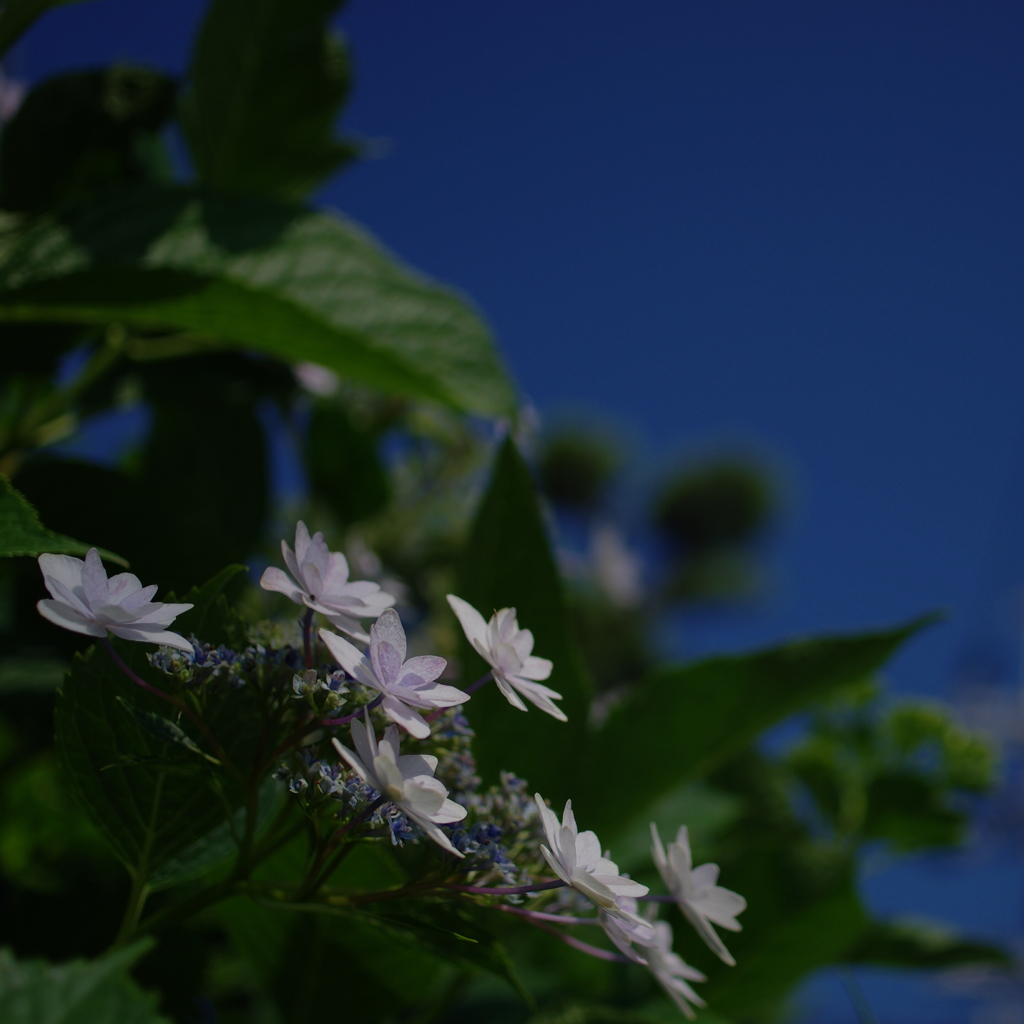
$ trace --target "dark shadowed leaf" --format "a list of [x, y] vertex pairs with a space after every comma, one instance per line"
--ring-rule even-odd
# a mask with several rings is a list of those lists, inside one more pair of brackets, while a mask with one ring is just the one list
[[126, 191], [59, 220], [10, 221], [0, 239], [0, 320], [93, 323], [123, 322], [131, 326], [185, 331], [195, 344], [236, 345], [259, 350], [292, 362], [305, 360], [325, 365], [343, 376], [391, 392], [439, 400], [460, 409], [492, 415], [509, 414], [514, 408], [514, 395], [483, 323], [464, 301], [401, 266], [359, 227], [335, 214], [317, 213], [254, 198], [207, 195], [187, 188], [155, 186]]
[[[520, 627], [534, 632], [534, 654], [552, 660], [555, 668], [546, 684], [563, 695], [560, 705], [569, 719], [562, 723], [529, 704], [527, 714], [510, 706], [493, 683], [479, 689], [467, 706], [467, 715], [478, 737], [475, 746], [483, 778], [495, 780], [500, 769], [516, 772], [557, 803], [572, 795], [566, 790], [585, 732], [589, 685], [571, 640], [560, 578], [550, 549], [547, 532], [530, 471], [510, 438], [499, 448], [490, 485], [481, 502], [461, 563], [458, 594], [488, 619], [495, 609], [516, 607]], [[467, 685], [489, 668], [462, 638], [463, 685]]]
[[[224, 591], [230, 582], [247, 569], [241, 565], [231, 565], [226, 567], [200, 587], [192, 587], [180, 600], [194, 606], [176, 618], [174, 629], [185, 636], [194, 635], [203, 642], [215, 645], [240, 643], [244, 638], [244, 625], [229, 607]], [[176, 600], [172, 594], [168, 600]]]
[[[61, 535], [43, 526], [36, 511], [25, 497], [11, 485], [7, 477], [0, 474], [0, 557], [21, 556], [37, 556], [45, 552], [84, 556], [92, 545]], [[124, 559], [104, 549], [99, 549], [103, 558], [125, 566], [129, 565]]]
[[40, 960], [15, 960], [7, 949], [0, 950], [0, 1019], [6, 1024], [148, 1024], [170, 1024], [157, 1012], [158, 996], [142, 991], [129, 976], [128, 970], [151, 943], [140, 943], [91, 961], [78, 960], [56, 965]]
[[341, 0], [309, 0], [297, 5], [287, 0], [215, 0], [209, 5], [195, 45], [189, 75], [189, 85], [180, 106], [181, 123], [198, 172], [205, 184], [298, 200], [355, 155], [355, 147], [334, 137], [334, 125], [351, 86], [349, 58], [341, 41], [326, 30], [330, 18], [341, 5]]

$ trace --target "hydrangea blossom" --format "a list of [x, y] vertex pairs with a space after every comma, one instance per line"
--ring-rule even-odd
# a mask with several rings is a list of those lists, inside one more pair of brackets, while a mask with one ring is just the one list
[[639, 962], [644, 963], [684, 1015], [691, 1020], [695, 1016], [690, 1004], [703, 1008], [706, 1004], [692, 989], [688, 981], [703, 982], [707, 980], [703, 974], [688, 964], [672, 950], [673, 935], [670, 925], [663, 921], [653, 921], [654, 941], [643, 948], [643, 957]]
[[437, 758], [431, 755], [400, 755], [400, 730], [394, 725], [389, 726], [378, 745], [374, 731], [357, 719], [351, 723], [352, 740], [356, 749], [355, 754], [334, 738], [332, 742], [340, 755], [366, 783], [396, 805], [436, 843], [455, 856], [463, 858], [464, 854], [455, 848], [438, 826], [460, 821], [466, 817], [466, 808], [448, 799], [448, 790], [433, 775], [437, 765]]
[[731, 931], [740, 931], [742, 927], [734, 918], [746, 908], [746, 900], [738, 894], [717, 885], [719, 870], [716, 864], [705, 864], [693, 869], [687, 826], [679, 827], [675, 842], [669, 844], [666, 854], [655, 824], [651, 823], [653, 859], [665, 884], [675, 899], [680, 909], [710, 948], [727, 964], [735, 967], [735, 961], [713, 928], [712, 923]]
[[303, 520], [296, 525], [295, 551], [282, 539], [281, 550], [290, 574], [275, 567], [267, 567], [259, 582], [263, 589], [283, 593], [293, 601], [320, 613], [337, 628], [363, 642], [369, 640], [359, 620], [379, 616], [382, 611], [395, 603], [394, 596], [382, 590], [378, 584], [370, 581], [349, 581], [349, 565], [343, 553], [330, 551], [320, 531], [311, 538]]
[[510, 704], [523, 711], [527, 710], [521, 695], [545, 712], [562, 721], [567, 721], [566, 715], [552, 701], [562, 699], [562, 695], [540, 683], [549, 677], [553, 666], [550, 660], [531, 655], [535, 638], [530, 630], [519, 628], [514, 607], [496, 611], [488, 623], [481, 614], [464, 600], [449, 594], [447, 600], [460, 622], [467, 638], [480, 655], [492, 666], [495, 682]]
[[540, 846], [543, 856], [557, 876], [609, 914], [632, 926], [639, 926], [645, 923], [616, 900], [621, 896], [639, 897], [647, 894], [648, 887], [619, 874], [617, 865], [602, 854], [599, 841], [593, 830], [579, 833], [570, 802], [566, 802], [561, 823], [540, 795], [536, 793], [535, 797], [548, 845]]
[[121, 573], [108, 578], [96, 548], [90, 548], [84, 560], [63, 554], [41, 554], [38, 559], [46, 587], [53, 599], [39, 600], [37, 610], [51, 622], [69, 630], [91, 636], [103, 637], [109, 632], [121, 638], [174, 647], [192, 656], [193, 645], [182, 636], [166, 629], [177, 616], [193, 607], [191, 603], [163, 603], [150, 601], [157, 591], [157, 584], [143, 587], [137, 577], [130, 573]]
[[613, 914], [603, 908], [599, 909], [599, 921], [611, 941], [628, 958], [640, 964], [647, 964], [642, 956], [631, 947], [633, 943], [643, 946], [651, 945], [655, 940], [655, 930], [652, 923], [639, 916], [637, 899], [630, 896], [618, 896], [615, 901], [619, 912]]
[[320, 630], [320, 636], [338, 663], [359, 682], [383, 693], [382, 710], [395, 722], [415, 737], [422, 739], [430, 735], [430, 727], [416, 709], [434, 709], [455, 706], [469, 699], [469, 695], [455, 687], [435, 682], [447, 664], [444, 658], [433, 656], [418, 656], [406, 661], [407, 645], [405, 632], [398, 615], [393, 609], [386, 609], [370, 629], [368, 657], [343, 638], [324, 629]]

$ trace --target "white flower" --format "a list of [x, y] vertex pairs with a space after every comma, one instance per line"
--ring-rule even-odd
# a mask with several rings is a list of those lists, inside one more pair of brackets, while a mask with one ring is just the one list
[[437, 826], [461, 821], [467, 814], [466, 808], [447, 798], [448, 792], [442, 783], [433, 777], [438, 759], [431, 755], [400, 755], [400, 730], [394, 725], [389, 726], [378, 746], [374, 731], [356, 719], [351, 725], [352, 739], [358, 753], [354, 753], [334, 738], [333, 743], [338, 752], [366, 783], [396, 805], [432, 839], [447, 851], [462, 859], [464, 855], [455, 849], [448, 838]]
[[651, 945], [655, 940], [655, 930], [653, 924], [639, 915], [637, 899], [630, 896], [617, 896], [615, 902], [618, 909], [615, 914], [603, 909], [599, 909], [599, 921], [609, 938], [622, 953], [630, 959], [641, 964], [646, 964], [646, 960], [632, 948], [632, 942], [642, 946]]
[[68, 630], [102, 638], [108, 631], [121, 638], [175, 647], [192, 656], [194, 652], [191, 643], [183, 637], [166, 629], [178, 615], [193, 607], [190, 603], [158, 603], [150, 600], [158, 590], [156, 584], [143, 588], [138, 578], [131, 573], [121, 573], [108, 578], [96, 548], [90, 548], [84, 560], [61, 554], [41, 554], [38, 559], [46, 587], [53, 599], [42, 599], [37, 604], [38, 611], [50, 621]]
[[656, 825], [652, 821], [651, 828], [653, 841], [652, 856], [664, 883], [674, 897], [680, 909], [710, 948], [727, 964], [735, 967], [735, 961], [713, 928], [712, 923], [731, 931], [740, 931], [742, 927], [734, 918], [746, 908], [746, 900], [738, 894], [717, 885], [719, 870], [716, 864], [706, 864], [693, 869], [687, 826], [680, 826], [675, 842], [669, 844], [667, 854], [662, 845]]
[[457, 596], [449, 594], [447, 600], [460, 622], [468, 640], [481, 656], [492, 666], [495, 682], [510, 704], [523, 711], [528, 710], [520, 698], [520, 694], [542, 710], [562, 721], [567, 721], [566, 715], [552, 701], [562, 699], [562, 695], [539, 683], [549, 677], [553, 666], [550, 660], [531, 655], [535, 638], [530, 630], [518, 628], [515, 608], [506, 608], [495, 612], [488, 624], [476, 609]]
[[548, 843], [541, 846], [541, 851], [554, 872], [565, 882], [610, 914], [630, 923], [642, 921], [617, 903], [618, 896], [644, 896], [648, 891], [648, 887], [619, 874], [617, 865], [602, 855], [599, 841], [593, 831], [578, 832], [570, 801], [566, 803], [561, 824], [540, 795], [536, 793], [535, 798]]
[[430, 726], [415, 709], [434, 709], [455, 706], [469, 699], [469, 695], [455, 687], [435, 682], [447, 664], [444, 658], [433, 656], [420, 656], [405, 660], [407, 649], [406, 636], [398, 615], [393, 609], [386, 609], [370, 629], [368, 657], [342, 638], [324, 629], [319, 630], [321, 638], [340, 665], [359, 682], [383, 693], [382, 709], [391, 719], [417, 738], [426, 738], [430, 733]]
[[644, 948], [642, 960], [657, 980], [687, 1018], [694, 1019], [694, 1014], [690, 1004], [700, 1007], [706, 1005], [687, 983], [687, 981], [703, 982], [707, 979], [702, 973], [689, 965], [672, 950], [672, 929], [665, 921], [654, 921], [653, 926], [655, 931], [654, 942]]
[[349, 565], [343, 553], [330, 551], [320, 531], [311, 537], [303, 521], [298, 521], [296, 528], [294, 553], [285, 540], [281, 542], [282, 554], [291, 575], [275, 567], [267, 567], [259, 582], [263, 589], [283, 593], [293, 601], [320, 613], [337, 628], [365, 643], [369, 640], [360, 623], [361, 619], [376, 617], [395, 602], [394, 596], [381, 590], [378, 584], [370, 581], [349, 581]]

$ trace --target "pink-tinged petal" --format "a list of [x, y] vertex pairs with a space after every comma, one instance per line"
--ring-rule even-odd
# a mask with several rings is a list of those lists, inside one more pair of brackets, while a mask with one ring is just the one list
[[495, 672], [493, 678], [500, 691], [512, 706], [524, 712], [528, 710], [526, 706], [512, 687], [502, 674]]
[[347, 641], [326, 629], [322, 628], [318, 631], [320, 637], [327, 647], [333, 657], [350, 675], [357, 676], [361, 682], [366, 682], [365, 676], [372, 676], [368, 662], [364, 654]]
[[58, 554], [44, 553], [38, 557], [38, 562], [48, 588], [50, 578], [58, 580], [71, 590], [81, 586], [82, 580], [83, 560], [72, 556]]
[[260, 585], [262, 589], [281, 593], [297, 604], [303, 604], [305, 593], [294, 581], [290, 576], [277, 567], [268, 567], [261, 576]]
[[397, 612], [389, 608], [382, 612], [370, 630], [371, 642], [386, 642], [395, 648], [399, 656], [400, 662], [404, 662], [407, 652], [407, 646], [406, 635]]
[[349, 566], [345, 555], [340, 552], [332, 552], [328, 554], [325, 568], [322, 572], [326, 594], [338, 594], [348, 585], [349, 571]]
[[463, 820], [467, 815], [467, 809], [463, 806], [450, 799], [446, 799], [437, 813], [433, 816], [433, 820], [439, 824], [451, 824], [455, 822]]
[[286, 541], [282, 540], [281, 545], [282, 556], [289, 572], [298, 583], [301, 589], [305, 590], [304, 580], [301, 569], [300, 563], [293, 551]]
[[432, 755], [402, 755], [396, 759], [398, 766], [403, 778], [410, 778], [421, 775], [432, 776], [436, 770], [438, 759]]
[[[132, 573], [120, 573], [115, 575], [108, 580], [108, 602], [123, 605], [126, 599], [138, 593], [142, 588], [141, 581]], [[150, 593], [150, 597], [156, 592], [157, 586], [153, 585]]]
[[479, 645], [485, 648], [489, 648], [487, 623], [479, 612], [465, 601], [455, 595], [449, 594], [446, 599], [458, 619], [467, 638], [479, 650]]
[[447, 664], [446, 660], [438, 656], [418, 656], [405, 661], [402, 667], [401, 675], [412, 673], [417, 675], [426, 682], [430, 683], [437, 679], [444, 670]]
[[105, 628], [86, 618], [75, 609], [62, 602], [46, 599], [37, 602], [37, 609], [42, 616], [54, 624], [74, 632], [97, 637], [106, 636]]
[[129, 640], [150, 643], [162, 646], [168, 646], [177, 648], [190, 655], [194, 655], [194, 649], [188, 640], [176, 633], [167, 631], [148, 630], [145, 624], [141, 626], [137, 625], [110, 625], [108, 630], [116, 636]]
[[427, 722], [414, 710], [399, 700], [391, 696], [385, 696], [381, 706], [382, 710], [395, 722], [416, 738], [425, 739], [430, 735], [430, 728]]
[[106, 572], [96, 548], [90, 548], [86, 556], [82, 573], [82, 585], [86, 600], [90, 607], [97, 607], [108, 603], [109, 584]]
[[534, 638], [532, 632], [527, 629], [522, 629], [510, 638], [509, 642], [516, 651], [520, 661], [524, 663], [531, 654], [534, 643]]
[[157, 585], [153, 584], [144, 588], [141, 588], [134, 592], [124, 597], [119, 603], [121, 607], [129, 611], [138, 612], [144, 608], [151, 600], [158, 590]]
[[400, 655], [394, 646], [386, 641], [375, 641], [371, 640], [370, 652], [374, 671], [383, 684], [388, 685], [396, 684], [402, 672], [402, 663]]
[[535, 681], [542, 681], [548, 679], [553, 668], [553, 662], [548, 659], [532, 656], [528, 656], [523, 661], [523, 668], [517, 673], [520, 677]]
[[296, 523], [295, 546], [295, 559], [300, 567], [306, 560], [306, 556], [311, 540], [310, 535], [304, 521], [301, 520]]
[[371, 781], [371, 777], [370, 773], [359, 757], [347, 748], [336, 738], [332, 738], [332, 743], [338, 753], [353, 770], [362, 778], [364, 782], [368, 782], [374, 788], [378, 788], [375, 784], [376, 780]]

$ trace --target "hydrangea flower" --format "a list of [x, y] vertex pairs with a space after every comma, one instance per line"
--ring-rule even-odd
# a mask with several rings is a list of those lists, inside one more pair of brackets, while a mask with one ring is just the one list
[[465, 857], [437, 826], [461, 821], [467, 814], [466, 808], [448, 799], [448, 790], [433, 775], [437, 765], [437, 758], [431, 755], [400, 755], [400, 730], [394, 725], [389, 726], [378, 745], [374, 732], [357, 719], [351, 723], [352, 740], [356, 749], [355, 754], [334, 738], [332, 742], [339, 754], [365, 782], [376, 790], [387, 800], [395, 804], [435, 842], [447, 851], [460, 858]]
[[652, 822], [652, 857], [665, 884], [675, 899], [680, 909], [709, 947], [727, 964], [735, 967], [735, 961], [713, 928], [712, 923], [731, 931], [740, 931], [742, 927], [734, 918], [746, 908], [746, 900], [738, 894], [717, 885], [719, 870], [716, 864], [705, 864], [693, 869], [687, 826], [679, 827], [675, 842], [669, 844], [667, 854], [660, 839], [656, 825]]
[[311, 538], [303, 520], [296, 525], [295, 551], [282, 539], [281, 550], [290, 574], [275, 567], [267, 567], [259, 582], [263, 589], [283, 593], [291, 600], [320, 613], [337, 628], [363, 642], [369, 642], [359, 620], [379, 616], [382, 611], [395, 603], [394, 596], [380, 589], [379, 584], [369, 581], [349, 581], [349, 566], [344, 554], [330, 551], [320, 531]]
[[644, 963], [684, 1015], [691, 1020], [695, 1016], [690, 1004], [703, 1008], [706, 1004], [691, 988], [687, 981], [703, 982], [707, 980], [703, 974], [688, 964], [672, 950], [673, 935], [670, 925], [663, 921], [654, 921], [654, 941], [643, 948], [643, 957], [640, 962]]
[[383, 693], [382, 709], [391, 719], [415, 737], [422, 739], [430, 735], [430, 727], [416, 709], [434, 709], [455, 706], [469, 699], [469, 695], [455, 687], [435, 682], [447, 664], [445, 659], [435, 656], [418, 656], [406, 661], [407, 645], [406, 636], [398, 615], [393, 609], [386, 609], [370, 629], [368, 657], [343, 638], [324, 629], [320, 629], [320, 636], [338, 663], [357, 681]]
[[96, 548], [90, 548], [84, 560], [63, 554], [41, 554], [38, 559], [46, 587], [53, 598], [38, 601], [37, 609], [46, 619], [63, 628], [90, 636], [103, 637], [109, 632], [121, 638], [175, 647], [193, 657], [193, 645], [182, 636], [166, 629], [177, 616], [193, 607], [191, 603], [163, 603], [150, 601], [158, 589], [156, 584], [143, 588], [137, 577], [130, 573], [121, 573], [108, 578]]
[[647, 895], [648, 887], [619, 874], [617, 864], [601, 854], [600, 842], [592, 830], [579, 833], [570, 802], [566, 802], [561, 823], [540, 795], [536, 793], [535, 797], [548, 845], [541, 845], [541, 852], [557, 876], [609, 914], [631, 925], [644, 924], [643, 920], [618, 903], [617, 898], [621, 896], [637, 897]]
[[550, 660], [531, 655], [535, 638], [530, 630], [518, 628], [515, 608], [506, 608], [496, 611], [488, 623], [472, 605], [450, 593], [446, 599], [460, 622], [467, 638], [480, 655], [492, 666], [495, 682], [510, 704], [523, 711], [528, 710], [519, 695], [521, 695], [545, 712], [562, 721], [567, 721], [566, 715], [552, 701], [562, 699], [562, 695], [540, 683], [549, 677], [553, 666]]
[[655, 940], [655, 930], [653, 924], [639, 915], [637, 900], [631, 896], [618, 896], [615, 901], [619, 912], [613, 914], [603, 908], [599, 908], [599, 921], [611, 941], [627, 957], [637, 963], [646, 964], [645, 959], [631, 947], [633, 943], [643, 946], [651, 945]]

